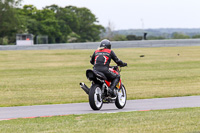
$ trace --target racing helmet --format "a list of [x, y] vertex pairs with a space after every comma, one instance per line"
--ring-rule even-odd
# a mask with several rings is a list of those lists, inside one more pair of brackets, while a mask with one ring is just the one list
[[111, 44], [109, 40], [105, 39], [101, 41], [100, 46], [101, 47], [108, 48], [106, 49], [111, 49]]

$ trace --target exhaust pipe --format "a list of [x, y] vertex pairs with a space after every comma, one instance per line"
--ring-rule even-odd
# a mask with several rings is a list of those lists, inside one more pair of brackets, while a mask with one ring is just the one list
[[87, 94], [89, 94], [89, 90], [91, 90], [82, 82], [81, 81], [80, 86], [86, 93]]

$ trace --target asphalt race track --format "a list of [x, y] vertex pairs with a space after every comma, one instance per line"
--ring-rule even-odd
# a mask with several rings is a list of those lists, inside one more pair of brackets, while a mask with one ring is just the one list
[[119, 112], [140, 111], [147, 111], [151, 110], [170, 109], [174, 108], [195, 107], [200, 107], [200, 96], [189, 96], [187, 97], [180, 97], [162, 98], [150, 99], [132, 100], [128, 100], [124, 109], [117, 109], [115, 105], [116, 104], [104, 104], [101, 110], [99, 111], [93, 111], [90, 107], [89, 103], [84, 103], [66, 104], [46, 105], [27, 106], [11, 107], [0, 107], [0, 120], [7, 120], [21, 118], [29, 118], [42, 117], [46, 117], [62, 115], [78, 114], [99, 113], [114, 113]]

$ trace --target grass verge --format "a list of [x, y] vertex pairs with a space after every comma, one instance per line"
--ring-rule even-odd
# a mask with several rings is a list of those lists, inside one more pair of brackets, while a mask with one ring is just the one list
[[140, 112], [126, 112], [122, 113], [102, 114], [91, 114], [79, 115], [59, 116], [47, 118], [22, 119], [11, 120], [7, 121], [0, 121], [0, 131], [8, 133], [17, 132], [28, 132], [30, 133], [35, 132], [39, 133], [40, 132], [64, 132], [68, 133], [79, 132], [87, 132], [94, 133], [101, 132], [105, 133], [116, 132], [131, 133], [129, 132], [140, 133], [146, 132], [151, 133], [167, 133], [172, 132], [181, 133], [185, 132], [189, 133], [194, 133], [200, 131], [200, 120], [199, 122], [200, 114], [200, 108], [183, 108], [181, 109], [159, 110], [154, 111]]

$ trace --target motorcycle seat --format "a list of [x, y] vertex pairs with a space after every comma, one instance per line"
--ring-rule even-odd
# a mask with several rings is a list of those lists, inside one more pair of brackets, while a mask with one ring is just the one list
[[96, 77], [98, 77], [104, 80], [107, 80], [106, 76], [101, 72], [94, 70], [89, 69], [86, 71], [86, 75], [89, 79], [93, 79], [95, 74]]

